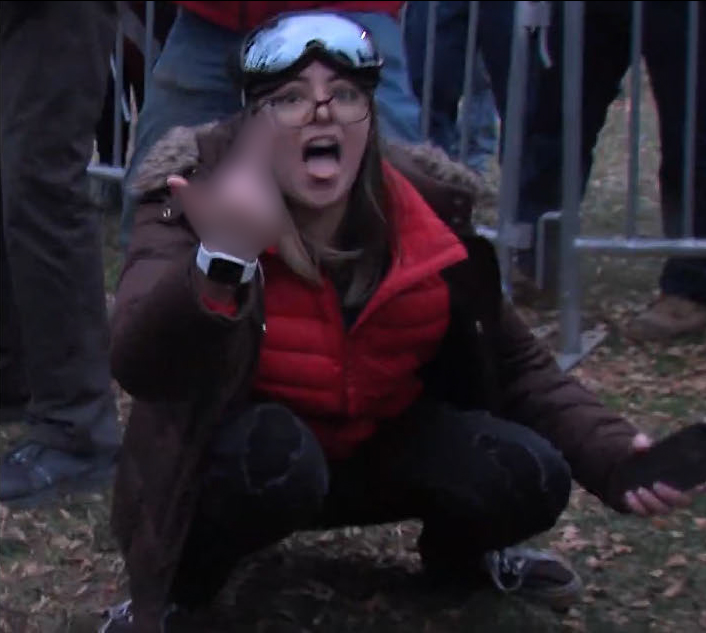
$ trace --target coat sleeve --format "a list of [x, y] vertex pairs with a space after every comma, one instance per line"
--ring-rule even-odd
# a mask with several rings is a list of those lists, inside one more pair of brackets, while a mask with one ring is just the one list
[[167, 197], [160, 201], [145, 203], [138, 210], [131, 244], [118, 287], [115, 310], [112, 321], [111, 364], [114, 376], [125, 390], [135, 397], [144, 400], [185, 399], [225, 372], [244, 374], [232, 366], [231, 350], [234, 346], [242, 351], [236, 362], [251, 363], [258, 347], [254, 340], [262, 322], [260, 284], [253, 283], [245, 298], [241, 298], [237, 312], [231, 317], [209, 310], [197, 291], [195, 256], [199, 241], [186, 220]]
[[504, 303], [496, 344], [502, 415], [530, 427], [553, 443], [563, 454], [572, 469], [574, 478], [585, 488], [616, 509], [623, 510], [621, 500], [608, 498], [609, 479], [614, 466], [630, 454], [632, 440], [637, 431], [630, 423], [613, 413], [575, 379], [561, 371], [548, 349], [535, 338], [521, 318], [509, 304]]

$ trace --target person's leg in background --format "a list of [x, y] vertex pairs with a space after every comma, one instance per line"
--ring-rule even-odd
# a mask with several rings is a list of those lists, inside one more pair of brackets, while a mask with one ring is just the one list
[[373, 39], [384, 61], [380, 81], [375, 94], [379, 117], [380, 132], [382, 137], [400, 140], [410, 143], [421, 143], [421, 129], [420, 106], [410, 85], [408, 67], [408, 60], [405, 50], [401, 23], [386, 13], [352, 12], [351, 17], [370, 31]]
[[126, 248], [130, 238], [137, 201], [130, 191], [130, 185], [142, 161], [154, 144], [172, 128], [178, 126], [194, 126], [231, 115], [241, 108], [241, 96], [236, 87], [234, 78], [229, 75], [227, 63], [232, 53], [238, 50], [244, 35], [209, 22], [184, 9], [180, 9], [159, 58], [156, 63], [145, 96], [144, 104], [138, 116], [135, 149], [126, 174], [121, 225], [121, 245]]
[[[19, 422], [23, 420], [30, 394], [27, 379], [21, 335], [20, 319], [15, 302], [10, 264], [5, 246], [4, 225], [2, 209], [2, 189], [0, 185], [0, 293], [0, 368], [0, 423]], [[0, 177], [3, 171], [0, 164]]]
[[[530, 69], [520, 179], [520, 186], [517, 217], [519, 222], [529, 224], [535, 233], [537, 222], [544, 212], [561, 210], [562, 187], [563, 98], [562, 91], [563, 57], [563, 8], [560, 3], [553, 3], [551, 26], [549, 30], [549, 49], [553, 65], [549, 69], [544, 67], [535, 47], [530, 57]], [[583, 58], [584, 62], [581, 159], [582, 163], [581, 190], [583, 195], [592, 164], [593, 152], [599, 133], [604, 124], [609, 105], [619, 93], [622, 78], [628, 66], [630, 35], [630, 2], [614, 3], [586, 3]], [[528, 277], [535, 277], [535, 252], [532, 248], [518, 252], [518, 266], [521, 273]], [[550, 261], [548, 270], [558, 270]], [[549, 287], [553, 286], [556, 280], [548, 279]]]
[[[430, 140], [451, 155], [458, 136], [457, 120], [459, 101], [461, 97], [463, 84], [468, 16], [468, 2], [445, 1], [437, 3], [435, 48], [434, 53], [432, 96], [430, 119]], [[407, 3], [404, 21], [405, 46], [407, 53], [410, 82], [418, 101], [422, 103], [426, 49], [426, 43], [429, 2], [421, 1]]]
[[482, 57], [478, 54], [474, 67], [474, 74], [471, 90], [471, 99], [466, 111], [466, 119], [462, 121], [460, 110], [458, 128], [451, 158], [460, 159], [461, 131], [463, 127], [467, 127], [469, 142], [467, 156], [462, 157], [465, 163], [477, 173], [482, 174], [488, 171], [491, 161], [497, 156], [498, 148], [498, 116], [492, 89]]
[[[322, 517], [322, 527], [371, 524], [421, 517], [424, 526], [419, 545], [425, 570], [433, 582], [478, 585], [493, 580], [500, 589], [507, 590], [515, 584], [518, 591], [558, 606], [576, 598], [581, 586], [580, 580], [568, 566], [550, 554], [517, 549], [513, 546], [551, 528], [567, 505], [571, 486], [570, 468], [556, 449], [528, 428], [498, 419], [483, 411], [464, 412], [430, 402], [422, 402], [414, 406], [397, 420], [381, 423], [380, 431], [349, 460], [330, 464], [331, 479]], [[513, 564], [523, 568], [523, 578], [512, 575]]]
[[0, 28], [0, 136], [0, 177], [2, 181], [2, 351], [3, 395], [6, 382], [16, 383], [9, 396], [21, 396], [24, 379], [29, 398], [26, 417], [31, 423], [29, 439], [5, 455], [0, 465], [0, 502], [30, 505], [60, 490], [68, 490], [109, 479], [119, 442], [116, 411], [109, 370], [108, 339], [102, 259], [102, 217], [89, 198], [87, 166], [92, 155], [94, 132], [101, 113], [109, 69], [109, 56], [115, 41], [116, 8], [113, 2], [28, 3], [2, 2]]
[[[675, 238], [683, 236], [683, 198], [684, 147], [686, 112], [685, 106], [687, 9], [686, 2], [652, 2], [645, 5], [643, 50], [658, 108], [662, 154], [660, 177], [663, 230], [666, 237]], [[706, 331], [706, 257], [673, 257], [666, 260], [660, 280], [661, 298], [633, 322], [629, 335], [645, 340], [670, 338], [679, 335]], [[706, 3], [699, 3], [699, 42], [697, 54], [697, 90], [693, 202], [693, 236], [701, 238], [706, 237]]]
[[[465, 126], [469, 131], [469, 142], [468, 155], [463, 160], [469, 167], [479, 173], [485, 170], [490, 156], [494, 155], [497, 149], [496, 113], [492, 91], [481, 57], [476, 55], [472, 84], [471, 101], [466, 113], [466, 121], [460, 121], [459, 102], [461, 98], [464, 80], [469, 8], [468, 2], [445, 1], [438, 3], [436, 17], [436, 36], [434, 58], [434, 77], [430, 118], [430, 135], [432, 143], [442, 148], [452, 159], [459, 159], [460, 141], [460, 126]], [[409, 76], [415, 94], [420, 103], [423, 97], [423, 89], [429, 2], [414, 2], [407, 5], [404, 23], [405, 42], [409, 64]]]

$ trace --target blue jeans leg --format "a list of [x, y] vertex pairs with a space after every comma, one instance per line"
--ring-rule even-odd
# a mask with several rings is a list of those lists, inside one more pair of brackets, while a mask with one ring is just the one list
[[[475, 60], [470, 103], [466, 110], [466, 118], [462, 120], [459, 112], [459, 129], [451, 154], [455, 158], [462, 158], [469, 167], [479, 173], [485, 172], [488, 168], [488, 163], [497, 154], [498, 146], [498, 127], [497, 114], [494, 97], [482, 58], [478, 56]], [[460, 141], [462, 125], [468, 130], [469, 143], [467, 156], [460, 157]]]
[[[430, 125], [430, 136], [433, 143], [442, 148], [448, 153], [452, 153], [458, 135], [457, 126], [458, 106], [463, 84], [468, 8], [468, 2], [440, 2], [437, 9], [437, 25], [434, 55], [432, 97]], [[408, 57], [410, 80], [415, 94], [421, 102], [423, 93], [424, 71], [426, 55], [426, 36], [429, 2], [418, 1], [407, 4], [405, 20], [405, 41]]]
[[228, 72], [226, 62], [230, 54], [238, 49], [244, 35], [210, 23], [187, 11], [180, 10], [153, 71], [152, 80], [146, 93], [144, 105], [139, 115], [134, 153], [126, 175], [121, 226], [121, 245], [125, 249], [129, 242], [137, 201], [130, 191], [130, 185], [140, 164], [150, 149], [167, 131], [176, 126], [194, 126], [231, 115], [241, 107], [240, 94]]
[[413, 143], [421, 142], [420, 113], [420, 105], [410, 85], [406, 54], [403, 41], [401, 24], [389, 15], [381, 13], [355, 12], [350, 16], [369, 30], [384, 60], [380, 83], [376, 92], [376, 100], [379, 116], [379, 124], [381, 136]]

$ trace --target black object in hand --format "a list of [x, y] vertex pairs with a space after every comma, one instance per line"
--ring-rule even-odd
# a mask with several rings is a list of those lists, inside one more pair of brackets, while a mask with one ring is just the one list
[[706, 423], [697, 423], [668, 436], [643, 452], [636, 452], [616, 467], [611, 480], [611, 488], [614, 498], [621, 497], [627, 492], [641, 487], [649, 490], [657, 481], [681, 491], [687, 491], [706, 482]]

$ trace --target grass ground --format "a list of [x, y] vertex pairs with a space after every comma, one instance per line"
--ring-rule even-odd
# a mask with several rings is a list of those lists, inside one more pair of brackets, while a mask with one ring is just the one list
[[[416, 576], [420, 564], [413, 545], [419, 526], [413, 522], [372, 528], [301, 534], [242, 564], [200, 630], [209, 631], [209, 622], [225, 620], [242, 632], [366, 631], [423, 633], [573, 631], [636, 633], [646, 631], [693, 633], [706, 630], [706, 499], [701, 497], [693, 507], [665, 519], [644, 520], [619, 516], [577, 488], [556, 528], [536, 541], [562, 552], [574, 562], [587, 585], [583, 602], [562, 615], [486, 592], [469, 595], [427, 591]], [[56, 507], [14, 513], [0, 506], [0, 631], [54, 633], [95, 631], [102, 608], [125, 598], [127, 591], [123, 564], [108, 529], [109, 492], [64, 500]], [[660, 260], [592, 257], [584, 257], [584, 321], [608, 329], [606, 341], [573, 372], [609, 404], [657, 437], [689, 423], [706, 419], [706, 342], [693, 340], [643, 346], [632, 346], [622, 334], [627, 321], [653, 299]], [[602, 133], [584, 207], [584, 226], [587, 232], [611, 234], [622, 227], [627, 170], [625, 102], [615, 102]], [[647, 96], [643, 110], [641, 149], [642, 164], [640, 230], [646, 234], [659, 235], [659, 210], [655, 185], [659, 157], [654, 106]], [[114, 284], [117, 271], [116, 218], [107, 217], [106, 247], [108, 283]], [[554, 309], [524, 310], [526, 318], [535, 326], [555, 321]], [[16, 427], [0, 427], [0, 449], [9, 445], [21, 430]], [[120, 397], [123, 416], [128, 401]]]

